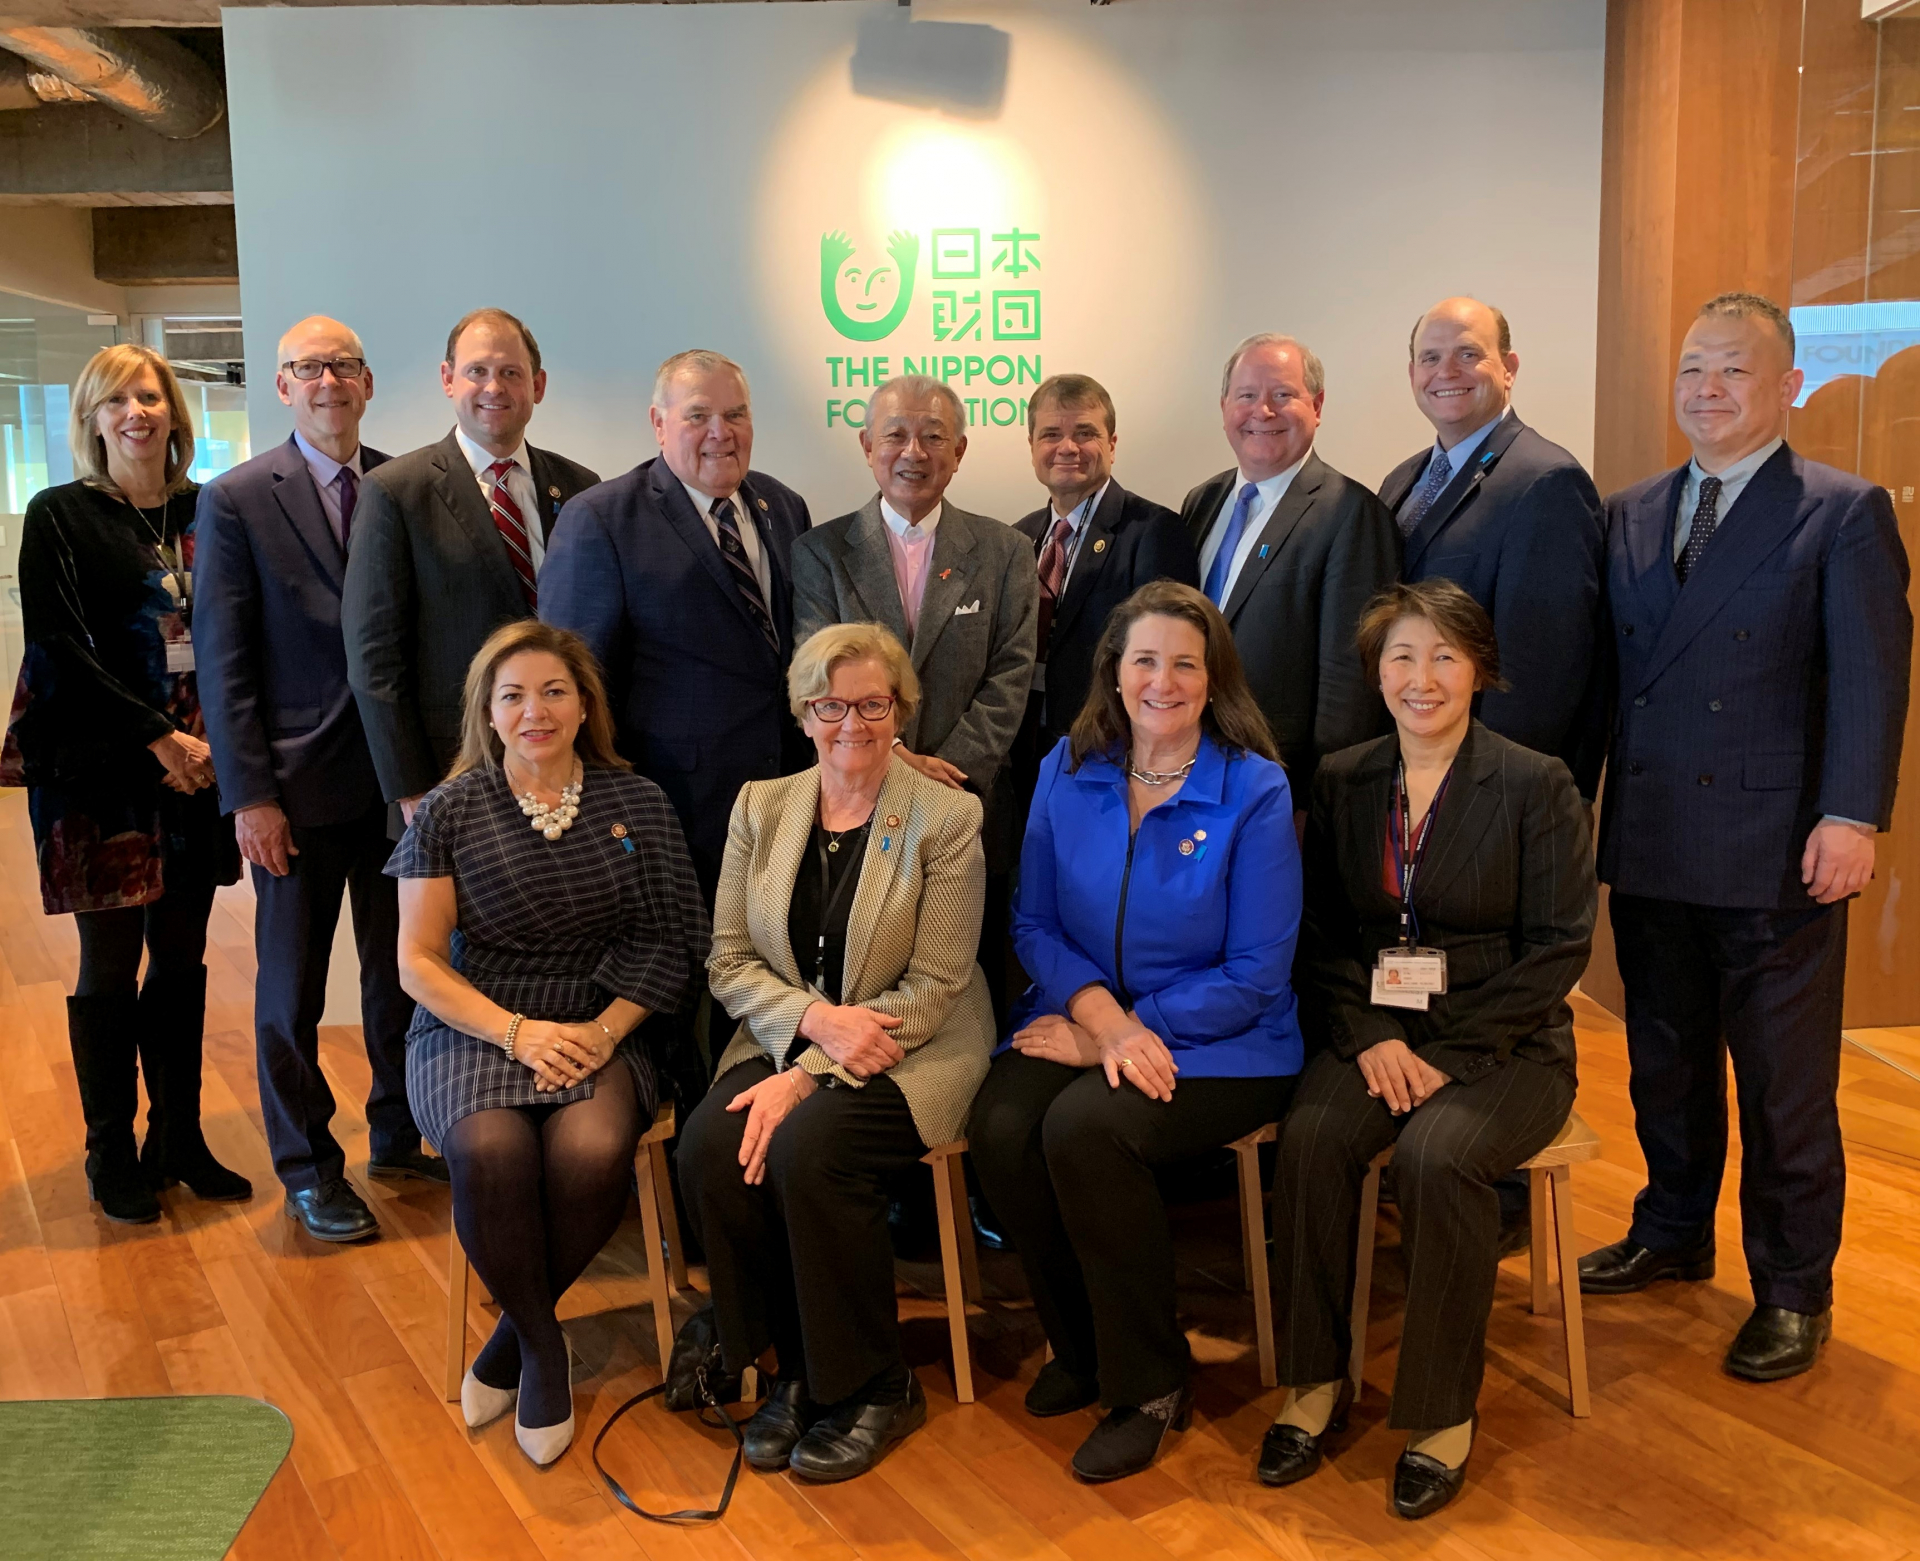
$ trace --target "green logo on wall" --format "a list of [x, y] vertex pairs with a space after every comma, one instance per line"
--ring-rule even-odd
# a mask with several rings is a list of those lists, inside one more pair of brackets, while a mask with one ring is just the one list
[[885, 339], [903, 322], [911, 303], [920, 249], [918, 236], [898, 230], [888, 239], [887, 252], [895, 264], [866, 267], [845, 264], [856, 257], [856, 247], [843, 231], [823, 234], [820, 245], [820, 279], [822, 308], [829, 322], [845, 338], [868, 343]]

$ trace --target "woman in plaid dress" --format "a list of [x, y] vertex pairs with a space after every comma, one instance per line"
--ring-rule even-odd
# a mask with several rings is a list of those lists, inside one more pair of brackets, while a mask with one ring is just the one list
[[422, 800], [386, 871], [401, 879], [401, 983], [420, 1005], [408, 1036], [408, 1091], [417, 1122], [450, 1163], [455, 1225], [472, 1264], [502, 1307], [502, 1319], [462, 1383], [466, 1422], [477, 1427], [517, 1406], [516, 1435], [526, 1455], [544, 1466], [564, 1452], [574, 1431], [567, 1350], [554, 1305], [602, 1247], [623, 1215], [635, 1145], [656, 1104], [654, 1073], [634, 1031], [651, 1013], [678, 1011], [689, 997], [709, 939], [708, 923], [680, 828], [662, 792], [616, 756], [601, 678], [586, 645], [571, 633], [528, 620], [500, 628], [478, 652], [466, 678], [462, 748], [450, 778]]

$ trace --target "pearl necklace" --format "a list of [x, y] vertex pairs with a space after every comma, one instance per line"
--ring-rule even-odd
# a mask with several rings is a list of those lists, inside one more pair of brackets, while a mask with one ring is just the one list
[[[531, 827], [550, 841], [557, 841], [576, 819], [584, 779], [582, 769], [576, 764], [575, 779], [561, 790], [559, 802], [553, 805], [541, 803], [531, 790], [516, 795], [522, 813], [529, 818]], [[508, 781], [510, 792], [512, 788], [510, 777]]]

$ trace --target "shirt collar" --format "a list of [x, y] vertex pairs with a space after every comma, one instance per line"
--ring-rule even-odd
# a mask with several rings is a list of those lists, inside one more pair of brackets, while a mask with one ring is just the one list
[[882, 497], [880, 503], [882, 519], [889, 530], [904, 541], [919, 542], [931, 537], [935, 531], [944, 513], [944, 501], [938, 504], [930, 514], [917, 524], [911, 524]]
[[1097, 512], [1112, 481], [1111, 477], [1089, 497], [1076, 505], [1064, 516], [1049, 501], [1049, 529], [1054, 521], [1064, 519], [1069, 522], [1070, 531], [1076, 535], [1083, 529], [1093, 514]]
[[[697, 511], [704, 517], [710, 515], [713, 505], [719, 496], [698, 488], [674, 474]], [[740, 490], [736, 489], [735, 494], [728, 496], [730, 500], [738, 500]], [[741, 506], [736, 503], [734, 507], [738, 510]]]
[[[1276, 493], [1284, 492], [1312, 454], [1314, 448], [1310, 445], [1309, 450], [1293, 465], [1268, 478], [1255, 482], [1262, 503], [1272, 499]], [[1241, 471], [1236, 473], [1237, 480], [1235, 488], [1236, 492], [1253, 480]]]
[[[472, 441], [456, 424], [455, 437], [475, 476], [480, 478], [499, 458]], [[531, 464], [527, 445], [523, 439], [510, 458], [531, 478]]]
[[1785, 442], [1784, 437], [1777, 437], [1769, 443], [1717, 473], [1706, 473], [1695, 458], [1689, 464], [1688, 480], [1696, 486], [1708, 476], [1716, 476], [1724, 487], [1744, 482], [1771, 458]]
[[1451, 452], [1444, 449], [1440, 440], [1436, 437], [1434, 448], [1436, 457], [1448, 461], [1451, 472], [1457, 472], [1480, 447], [1493, 430], [1503, 422], [1511, 410], [1510, 406], [1505, 408], [1493, 419], [1456, 444]]
[[296, 430], [293, 435], [296, 445], [318, 484], [323, 487], [333, 485], [343, 467], [351, 470], [358, 476], [363, 474], [361, 450], [358, 446], [346, 462], [340, 463], [311, 444]]

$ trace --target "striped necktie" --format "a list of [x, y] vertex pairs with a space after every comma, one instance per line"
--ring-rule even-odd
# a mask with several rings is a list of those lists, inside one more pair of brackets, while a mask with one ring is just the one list
[[714, 499], [709, 512], [717, 528], [719, 548], [729, 568], [735, 586], [748, 612], [777, 654], [779, 647], [778, 635], [753, 568], [746, 554], [732, 498]]
[[510, 459], [496, 460], [486, 470], [492, 481], [488, 494], [491, 516], [508, 552], [509, 560], [518, 578], [530, 613], [537, 609], [537, 589], [526, 522], [507, 485], [508, 476], [518, 464]]

